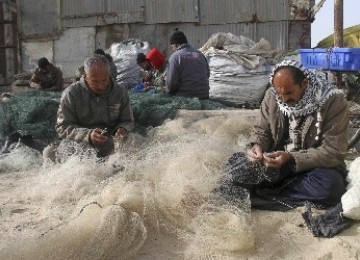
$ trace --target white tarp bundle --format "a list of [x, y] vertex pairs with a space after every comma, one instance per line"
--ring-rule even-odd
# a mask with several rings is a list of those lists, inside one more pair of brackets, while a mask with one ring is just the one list
[[350, 166], [349, 171], [347, 178], [348, 183], [347, 188], [347, 190], [341, 199], [343, 211], [344, 216], [356, 220], [360, 220], [360, 174], [359, 176], [360, 157], [358, 157], [352, 162]]
[[214, 99], [220, 100], [232, 103], [236, 105], [259, 105], [262, 99], [268, 83], [268, 76], [273, 68], [273, 64], [277, 62], [275, 57], [278, 51], [271, 51], [271, 47], [268, 41], [263, 38], [257, 43], [243, 36], [237, 36], [230, 33], [219, 32], [212, 35], [206, 43], [200, 49], [208, 59], [210, 68], [210, 97]]
[[137, 39], [131, 39], [118, 43], [113, 43], [110, 48], [109, 52], [112, 57], [117, 68], [117, 81], [122, 82], [126, 84], [128, 88], [132, 87], [142, 80], [140, 67], [137, 65], [136, 58], [138, 53], [143, 53], [146, 55], [150, 50], [148, 42], [141, 41]]

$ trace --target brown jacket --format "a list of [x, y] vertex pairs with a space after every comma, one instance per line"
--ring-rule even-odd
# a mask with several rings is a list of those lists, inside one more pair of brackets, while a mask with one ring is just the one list
[[62, 90], [63, 86], [63, 76], [62, 72], [59, 68], [54, 66], [55, 65], [50, 64], [51, 68], [49, 73], [45, 74], [38, 69], [40, 68], [36, 68], [30, 80], [30, 87], [39, 89], [37, 86], [38, 84], [42, 85], [40, 89], [46, 90]]
[[[295, 166], [296, 172], [304, 171], [319, 167], [323, 167], [345, 169], [344, 159], [346, 154], [348, 143], [348, 134], [349, 116], [348, 105], [343, 94], [333, 94], [321, 108], [321, 114], [323, 119], [319, 141], [315, 140], [317, 130], [316, 123], [316, 111], [312, 114], [306, 116], [302, 133], [301, 151], [291, 152], [295, 160]], [[287, 118], [280, 111], [271, 88], [266, 92], [260, 108], [260, 115], [254, 126], [250, 141], [252, 143], [259, 143], [265, 152], [280, 150], [284, 150], [284, 135], [287, 130], [285, 128]]]

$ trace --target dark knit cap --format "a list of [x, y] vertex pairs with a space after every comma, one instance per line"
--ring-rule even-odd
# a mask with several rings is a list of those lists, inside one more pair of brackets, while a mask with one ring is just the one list
[[39, 59], [38, 62], [38, 67], [42, 69], [45, 69], [50, 63], [47, 58], [43, 57]]
[[138, 53], [137, 55], [136, 62], [138, 63], [142, 63], [146, 61], [147, 59], [144, 53]]
[[105, 55], [105, 51], [102, 49], [96, 49], [94, 52], [94, 54]]
[[174, 32], [170, 38], [170, 44], [184, 44], [188, 43], [187, 40], [187, 39], [184, 33], [180, 31], [175, 31], [177, 32]]

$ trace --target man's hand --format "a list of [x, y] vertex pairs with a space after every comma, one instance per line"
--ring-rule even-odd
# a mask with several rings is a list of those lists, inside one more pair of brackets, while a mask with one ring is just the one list
[[284, 151], [275, 151], [277, 152], [268, 153], [264, 153], [263, 156], [265, 166], [269, 168], [274, 168], [278, 169], [280, 168], [287, 163], [294, 161], [294, 159], [292, 155], [288, 152]]
[[36, 83], [32, 82], [31, 85], [31, 87], [37, 89], [38, 90], [42, 90], [43, 88], [41, 84], [42, 83]]
[[101, 144], [107, 141], [108, 137], [105, 135], [101, 134], [102, 132], [103, 131], [99, 128], [96, 128], [92, 130], [90, 134], [90, 140], [92, 144], [96, 146]]
[[249, 151], [248, 149], [247, 156], [248, 160], [252, 162], [261, 162], [263, 159], [263, 151], [262, 147], [258, 144], [255, 143]]
[[128, 131], [124, 128], [121, 127], [116, 130], [118, 131], [116, 131], [114, 136], [117, 138], [121, 138], [120, 139], [124, 138], [128, 135]]

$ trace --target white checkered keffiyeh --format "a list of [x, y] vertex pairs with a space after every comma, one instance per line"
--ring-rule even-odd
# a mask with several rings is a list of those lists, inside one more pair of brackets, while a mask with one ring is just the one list
[[308, 80], [308, 85], [303, 96], [294, 106], [290, 106], [283, 102], [275, 90], [273, 88], [273, 93], [275, 97], [280, 110], [282, 113], [289, 117], [295, 118], [308, 115], [316, 111], [317, 111], [317, 127], [318, 129], [316, 138], [317, 140], [321, 131], [321, 127], [322, 119], [320, 112], [321, 108], [332, 95], [336, 94], [343, 93], [342, 90], [338, 89], [335, 85], [330, 83], [324, 78], [305, 68], [302, 64], [297, 61], [293, 60], [283, 60], [275, 66], [274, 71], [270, 75], [270, 83], [272, 87], [273, 85], [274, 72], [281, 67], [294, 67], [302, 71], [304, 75]]

